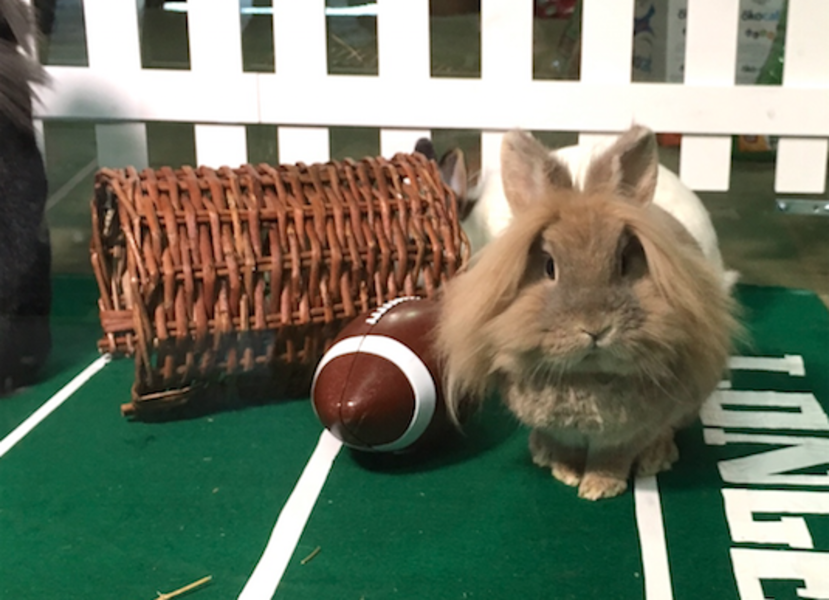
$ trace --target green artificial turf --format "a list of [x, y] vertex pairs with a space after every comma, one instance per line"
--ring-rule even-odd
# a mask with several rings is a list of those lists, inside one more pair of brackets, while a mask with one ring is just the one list
[[[258, 561], [278, 515], [316, 445], [321, 429], [307, 399], [260, 402], [154, 423], [122, 418], [119, 405], [128, 399], [134, 369], [130, 358], [112, 361], [0, 460], [0, 598], [153, 598], [210, 574], [214, 581], [187, 596], [196, 600], [236, 598]], [[336, 600], [478, 598], [643, 599], [644, 579], [632, 493], [596, 503], [579, 500], [574, 492], [531, 463], [526, 447], [527, 434], [495, 401], [471, 421], [466, 436], [426, 455], [397, 457], [368, 455], [341, 450], [274, 598]], [[733, 542], [724, 511], [719, 461], [757, 451], [750, 445], [711, 446], [704, 443], [701, 423], [679, 435], [681, 459], [674, 470], [659, 477], [674, 596], [677, 600], [738, 598], [731, 558], [733, 548], [768, 548], [786, 554], [788, 547]], [[803, 356], [806, 377], [792, 377], [784, 373], [734, 372], [733, 390], [811, 391], [826, 410], [829, 399], [829, 314], [814, 295], [786, 290], [744, 287], [739, 290], [753, 344], [743, 354]], [[58, 278], [53, 323], [56, 344], [42, 383], [0, 401], [0, 436], [4, 436], [97, 357], [96, 289], [90, 278]], [[798, 580], [771, 578], [762, 583], [767, 598], [797, 598]], [[829, 551], [829, 518], [817, 515], [807, 517], [816, 552]], [[821, 432], [784, 432], [788, 435], [826, 435]]]

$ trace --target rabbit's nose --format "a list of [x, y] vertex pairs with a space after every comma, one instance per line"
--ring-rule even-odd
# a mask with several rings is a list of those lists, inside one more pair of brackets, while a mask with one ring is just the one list
[[590, 337], [591, 345], [594, 349], [607, 335], [611, 329], [609, 325], [602, 328], [596, 328], [588, 329], [581, 327], [582, 331]]

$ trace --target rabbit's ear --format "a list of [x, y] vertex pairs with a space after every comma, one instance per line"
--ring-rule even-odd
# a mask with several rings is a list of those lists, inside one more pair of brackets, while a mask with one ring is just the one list
[[656, 187], [658, 168], [657, 144], [654, 133], [646, 127], [635, 125], [617, 139], [609, 148], [593, 159], [588, 169], [584, 187], [586, 191], [610, 188], [621, 195], [629, 198], [642, 205], [652, 202]]
[[421, 138], [417, 140], [414, 151], [419, 153], [423, 155], [428, 159], [437, 161], [437, 156], [432, 141], [428, 138]]
[[468, 192], [468, 178], [464, 155], [463, 151], [458, 148], [454, 148], [443, 155], [439, 162], [439, 168], [443, 181], [453, 190], [460, 201], [465, 202]]
[[513, 130], [504, 135], [501, 148], [501, 164], [504, 193], [513, 211], [518, 212], [531, 205], [538, 199], [547, 198], [550, 193], [557, 190], [572, 189], [572, 179], [568, 167], [557, 158], [550, 155], [549, 151], [529, 133], [519, 130]]

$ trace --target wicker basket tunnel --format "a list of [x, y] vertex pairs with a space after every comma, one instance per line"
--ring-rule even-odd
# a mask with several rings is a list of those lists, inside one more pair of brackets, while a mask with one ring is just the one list
[[343, 324], [355, 316], [400, 295], [431, 296], [468, 261], [469, 245], [458, 223], [456, 197], [442, 182], [436, 165], [418, 154], [398, 154], [391, 159], [371, 158], [311, 165], [244, 165], [236, 169], [181, 168], [102, 170], [97, 173], [92, 208], [91, 261], [100, 292], [100, 319], [104, 334], [98, 349], [118, 355], [134, 355], [136, 372], [131, 401], [124, 410], [133, 413], [181, 405], [195, 389], [217, 375], [301, 365], [313, 367]]

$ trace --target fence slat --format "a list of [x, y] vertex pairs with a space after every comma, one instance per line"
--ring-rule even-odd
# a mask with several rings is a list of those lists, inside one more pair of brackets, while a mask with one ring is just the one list
[[727, 191], [729, 188], [732, 140], [730, 136], [683, 136], [680, 155], [679, 168], [682, 181], [692, 189], [700, 191]]
[[[415, 87], [419, 80], [427, 79], [430, 75], [429, 12], [429, 0], [378, 0], [377, 34], [378, 54], [378, 75], [385, 80], [407, 80]], [[424, 102], [423, 109], [427, 110], [436, 103]]]
[[782, 138], [778, 141], [774, 190], [779, 193], [805, 193], [822, 194], [826, 189], [827, 166], [827, 152], [829, 148], [829, 142], [825, 139]]
[[[211, 0], [188, 0], [188, 30], [191, 70], [197, 73], [215, 77], [231, 77], [241, 75], [242, 68], [241, 34], [239, 4], [237, 0], [218, 2]], [[234, 167], [247, 162], [246, 132], [243, 126], [197, 124], [194, 128], [197, 164], [213, 167], [226, 165]], [[228, 103], [235, 103], [235, 93], [220, 83], [221, 89], [218, 94]]]
[[[264, 94], [260, 99], [260, 111], [271, 113], [273, 123], [285, 123], [290, 111], [283, 110], [283, 100], [289, 97], [299, 99], [318, 116], [297, 122], [304, 125], [319, 122], [323, 105], [326, 111], [341, 100], [335, 96], [319, 95], [318, 86], [327, 80], [327, 47], [325, 9], [325, 0], [273, 0], [274, 11], [275, 63], [277, 76], [270, 78], [266, 75], [260, 75], [260, 83], [270, 81], [273, 85], [271, 89], [276, 95], [266, 100], [274, 103], [268, 107], [263, 106]], [[304, 162], [308, 163], [328, 161], [330, 157], [329, 130], [323, 127], [278, 127], [279, 162], [284, 163]]]
[[[631, 82], [634, 6], [633, 0], [618, 0], [614, 2], [585, 2], [582, 16], [581, 81], [589, 83], [616, 83], [623, 84]], [[578, 137], [581, 144], [592, 144], [605, 138], [604, 134], [594, 135], [585, 132]], [[622, 23], [628, 23], [630, 27], [621, 27]], [[628, 127], [629, 122], [621, 127]]]
[[237, 73], [242, 71], [242, 56], [239, 2], [235, 0], [220, 2], [213, 0], [188, 0], [188, 30], [191, 70], [205, 72], [211, 70], [215, 72]]
[[[251, 73], [222, 77], [220, 84], [213, 73], [197, 73], [179, 70], [148, 69], [132, 72], [54, 66], [46, 68], [52, 80], [49, 86], [39, 86], [37, 91], [41, 101], [36, 108], [37, 116], [49, 118], [130, 121], [151, 120], [220, 123], [255, 123], [259, 121], [258, 74]], [[212, 93], [219, 89], [226, 93]]]
[[[733, 86], [736, 68], [737, 40], [740, 5], [739, 0], [693, 0], [688, 7], [685, 70], [685, 85]], [[680, 160], [680, 176], [684, 183], [697, 190], [723, 191], [729, 188], [731, 152], [731, 136], [700, 137], [685, 135], [682, 140]], [[708, 99], [700, 105], [713, 112], [720, 108]]]
[[431, 138], [431, 131], [427, 129], [381, 129], [380, 134], [380, 154], [386, 157], [390, 157], [399, 152], [404, 152], [409, 153], [413, 151], [416, 143], [420, 138]]
[[735, 80], [740, 4], [740, 0], [691, 0], [688, 5], [685, 65], [685, 84], [732, 86]]
[[528, 82], [532, 79], [533, 57], [533, 0], [481, 0], [481, 75], [484, 80], [499, 81], [507, 85], [512, 82]]
[[[380, 79], [391, 82], [400, 82], [391, 85], [404, 85], [408, 88], [419, 88], [427, 82], [430, 76], [429, 13], [429, 0], [378, 0], [377, 34], [378, 52], [378, 71]], [[398, 152], [412, 152], [418, 139], [431, 136], [430, 129], [397, 129], [383, 128], [380, 132], [380, 153], [389, 158]], [[441, 104], [423, 96], [421, 108], [424, 112], [437, 111], [441, 109]]]
[[318, 162], [327, 162], [330, 158], [330, 139], [328, 129], [319, 127], [278, 127], [278, 159], [280, 163], [290, 164], [300, 162], [311, 164]]
[[[274, 98], [274, 123], [285, 122], [280, 118], [287, 113], [281, 109], [282, 100], [287, 97], [302, 98], [302, 102], [313, 107], [318, 117], [304, 120], [301, 124], [318, 123], [321, 106], [328, 107], [335, 104], [333, 96], [317, 95], [314, 90], [308, 90], [315, 83], [326, 81], [328, 66], [325, 15], [325, 0], [273, 0], [273, 16], [274, 46], [277, 76], [272, 80], [278, 99]], [[304, 162], [308, 164], [327, 161], [331, 155], [328, 127], [278, 127], [279, 163]], [[295, 79], [282, 79], [283, 74]], [[268, 76], [260, 76], [263, 81]]]
[[83, 9], [89, 65], [91, 69], [109, 70], [118, 72], [137, 70], [141, 68], [141, 58], [137, 6], [135, 0], [84, 0]]
[[[130, 76], [69, 67], [48, 67], [54, 85], [37, 89], [42, 102], [37, 108], [37, 117], [80, 119], [191, 121], [209, 123], [258, 123], [296, 125], [324, 123], [328, 126], [345, 126], [432, 129], [436, 128], [505, 130], [515, 126], [538, 130], [603, 132], [624, 130], [634, 119], [661, 131], [694, 134], [728, 135], [738, 132], [796, 137], [829, 137], [829, 88], [802, 88], [771, 86], [699, 86], [655, 83], [619, 84], [589, 84], [567, 81], [538, 81], [512, 85], [508, 96], [495, 81], [430, 78], [416, 94], [401, 93], [399, 86], [389, 86], [376, 77], [346, 76], [312, 79], [250, 73], [222, 79], [222, 88], [234, 91], [232, 104], [222, 95], [203, 92], [215, 88], [216, 79], [185, 71], [145, 70]], [[437, 114], [423, 114], [423, 98], [451, 98]], [[516, 98], [520, 98], [521, 110], [516, 111]]]
[[[323, 77], [327, 74], [327, 52], [325, 6], [325, 0], [273, 0], [274, 40], [276, 73], [305, 79]], [[282, 93], [303, 94], [303, 86], [286, 88]]]
[[[826, 61], [829, 54], [829, 5], [825, 0], [789, 0], [786, 39], [786, 52], [783, 75], [783, 85], [795, 87], [825, 87], [829, 82], [829, 72], [826, 68]], [[824, 193], [826, 186], [828, 140], [783, 138], [779, 140], [775, 176], [775, 191], [783, 193]]]
[[592, 83], [628, 83], [631, 79], [633, 38], [634, 0], [615, 0], [611, 2], [584, 1], [584, 3], [582, 19], [581, 70], [581, 81]]
[[[135, 0], [84, 0], [83, 5], [89, 70], [105, 78], [109, 78], [116, 72], [121, 79], [140, 73], [141, 57], [137, 6]], [[98, 166], [120, 167], [131, 165], [142, 168], [148, 165], [146, 126], [141, 123], [95, 125]], [[127, 92], [110, 81], [108, 101], [112, 104], [127, 104], [134, 102], [136, 98], [128, 98]], [[83, 91], [95, 99], [89, 103], [93, 111], [100, 108], [100, 88], [90, 88]], [[98, 113], [96, 117], [106, 119], [108, 115]], [[77, 102], [78, 98], [72, 97], [71, 101]]]
[[196, 158], [197, 164], [216, 168], [227, 165], [234, 168], [247, 162], [247, 153], [246, 132], [244, 127], [223, 125], [207, 125], [201, 124], [195, 126], [195, 138]]

